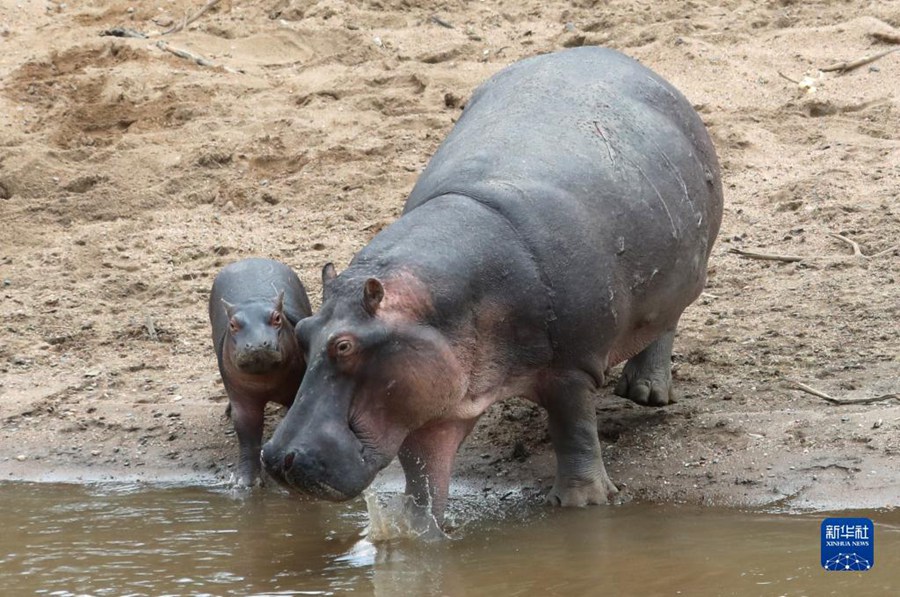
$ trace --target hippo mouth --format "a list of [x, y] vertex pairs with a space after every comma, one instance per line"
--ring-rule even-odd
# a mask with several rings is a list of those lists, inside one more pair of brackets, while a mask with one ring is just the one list
[[323, 499], [337, 502], [346, 501], [356, 496], [347, 495], [333, 487], [322, 481], [311, 481], [306, 483], [303, 487], [290, 486], [292, 490], [306, 495], [310, 495], [319, 499]]
[[306, 476], [293, 474], [292, 470], [294, 459], [293, 454], [286, 455], [280, 466], [276, 467], [265, 466], [265, 460], [263, 463], [266, 470], [280, 485], [294, 492], [331, 501], [346, 501], [356, 496], [346, 494], [346, 493], [319, 479], [313, 479]]
[[245, 373], [258, 374], [267, 373], [282, 364], [283, 360], [283, 356], [280, 351], [268, 349], [260, 349], [256, 350], [246, 350], [239, 353], [235, 356], [235, 362], [238, 368]]
[[[381, 454], [371, 446], [367, 446], [350, 427], [344, 427], [346, 435], [335, 435], [334, 428], [327, 432], [323, 441], [331, 445], [324, 448], [314, 435], [310, 441], [296, 444], [291, 448], [277, 447], [271, 439], [263, 448], [261, 455], [263, 467], [274, 480], [291, 491], [330, 501], [341, 502], [356, 498], [370, 484], [378, 472], [390, 463], [391, 459]], [[319, 426], [316, 430], [321, 431], [329, 426]]]

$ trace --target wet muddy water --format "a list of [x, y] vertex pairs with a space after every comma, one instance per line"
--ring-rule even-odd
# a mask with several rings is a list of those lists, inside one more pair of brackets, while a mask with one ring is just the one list
[[3, 595], [343, 595], [489, 595], [493, 597], [521, 595], [728, 595], [745, 596], [900, 595], [900, 511], [853, 512], [875, 520], [875, 567], [867, 572], [825, 572], [819, 565], [819, 524], [825, 515], [780, 515], [687, 507], [636, 504], [562, 511], [530, 503], [477, 501], [463, 497], [456, 500], [452, 538], [435, 541], [399, 540], [374, 544], [364, 537], [368, 516], [362, 499], [345, 505], [310, 502], [272, 490], [239, 496], [225, 489], [123, 485], [73, 485], [0, 483], [0, 586]]

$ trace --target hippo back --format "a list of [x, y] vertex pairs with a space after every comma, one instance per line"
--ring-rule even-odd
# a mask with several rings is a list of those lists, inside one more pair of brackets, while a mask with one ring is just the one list
[[[506, 68], [477, 89], [455, 127], [433, 157], [406, 201], [405, 214], [440, 196], [458, 195], [491, 208], [508, 220], [539, 264], [544, 285], [553, 302], [551, 336], [569, 339], [583, 337], [586, 329], [635, 328], [645, 320], [651, 322], [667, 303], [680, 303], [681, 309], [667, 309], [677, 314], [698, 295], [705, 281], [706, 262], [721, 221], [722, 191], [716, 154], [702, 122], [685, 98], [666, 81], [639, 63], [611, 49], [586, 47], [530, 58]], [[554, 340], [554, 347], [564, 357], [599, 347], [566, 340], [565, 346]]]

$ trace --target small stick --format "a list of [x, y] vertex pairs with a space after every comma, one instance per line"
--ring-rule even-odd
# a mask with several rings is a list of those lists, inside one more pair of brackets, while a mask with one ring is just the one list
[[858, 243], [849, 238], [837, 233], [830, 233], [830, 237], [831, 236], [838, 239], [848, 244], [853, 248], [853, 257], [860, 257], [867, 258], [862, 252]]
[[900, 249], [900, 245], [895, 245], [887, 249], [880, 251], [869, 256], [869, 259], [874, 258], [891, 253], [899, 249]]
[[834, 404], [843, 405], [870, 404], [894, 399], [895, 400], [900, 400], [900, 396], [896, 394], [886, 394], [884, 395], [875, 397], [856, 399], [849, 399], [839, 400]]
[[825, 470], [829, 468], [836, 468], [850, 472], [858, 472], [862, 470], [859, 467], [836, 462], [825, 464], [817, 464], [802, 468], [801, 470], [805, 470], [820, 469]]
[[832, 397], [801, 382], [793, 380], [788, 380], [789, 387], [805, 392], [823, 399], [832, 404], [839, 404], [841, 401]]
[[454, 29], [454, 26], [449, 22], [445, 20], [438, 15], [435, 14], [430, 17], [430, 20], [434, 23], [442, 27], [450, 29]]
[[192, 53], [186, 50], [171, 47], [167, 42], [160, 40], [156, 42], [156, 46], [163, 50], [171, 53], [179, 57], [192, 61], [201, 66], [216, 68], [221, 68], [230, 73], [242, 73], [243, 71], [222, 65], [218, 65], [200, 55]]
[[869, 35], [874, 39], [886, 43], [896, 44], [900, 44], [900, 33], [892, 32], [874, 32]]
[[890, 400], [900, 400], [900, 396], [893, 393], [875, 397], [856, 399], [837, 399], [832, 397], [827, 394], [800, 382], [793, 380], [788, 380], [788, 387], [799, 390], [823, 399], [833, 405], [853, 405], [870, 404]]
[[727, 252], [751, 259], [775, 261], [788, 263], [795, 262], [800, 262], [806, 258], [801, 256], [781, 255], [769, 254], [745, 251], [731, 247]]
[[870, 255], [863, 254], [858, 243], [842, 235], [835, 233], [830, 233], [831, 236], [840, 240], [850, 245], [853, 249], [853, 257], [861, 257], [865, 259], [870, 259], [891, 253], [899, 248], [900, 248], [900, 245], [895, 245], [889, 248]]
[[865, 56], [856, 60], [848, 62], [846, 61], [832, 64], [828, 66], [818, 69], [824, 72], [828, 72], [839, 71], [841, 74], [871, 63], [899, 50], [900, 48], [892, 48], [878, 53], [877, 54]]
[[152, 318], [149, 314], [145, 318], [145, 325], [148, 335], [151, 340], [156, 341], [159, 339], [157, 330], [156, 329]]
[[146, 39], [147, 35], [141, 32], [134, 30], [121, 27], [117, 27], [107, 30], [101, 31], [100, 36], [108, 36], [128, 38]]
[[216, 66], [213, 62], [200, 55], [192, 53], [188, 51], [171, 47], [164, 41], [160, 40], [155, 44], [161, 49], [171, 53], [179, 57], [192, 61], [201, 66], [212, 67]]
[[168, 30], [162, 33], [162, 35], [167, 35], [180, 31], [197, 20], [210, 9], [217, 5], [221, 0], [210, 0], [192, 16], [188, 18], [186, 17], [181, 23], [177, 24]]
[[794, 79], [786, 75], [780, 71], [777, 71], [777, 74], [781, 77], [787, 80], [792, 83], [799, 85], [800, 81]]

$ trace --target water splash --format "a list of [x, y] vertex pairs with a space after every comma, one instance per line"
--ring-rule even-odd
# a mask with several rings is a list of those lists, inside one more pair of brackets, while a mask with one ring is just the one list
[[406, 539], [414, 539], [430, 541], [447, 539], [448, 535], [442, 529], [431, 513], [430, 503], [424, 506], [417, 505], [411, 496], [405, 494], [385, 496], [381, 500], [376, 492], [369, 490], [364, 493], [369, 519], [369, 524], [365, 533], [368, 540], [375, 543]]

